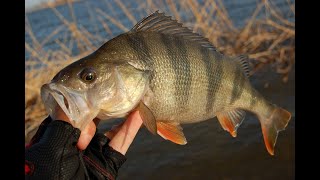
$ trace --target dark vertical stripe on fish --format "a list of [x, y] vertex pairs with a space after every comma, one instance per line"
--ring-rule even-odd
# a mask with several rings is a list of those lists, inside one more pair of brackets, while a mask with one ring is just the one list
[[182, 95], [179, 100], [178, 103], [185, 106], [186, 104], [189, 105], [189, 99], [191, 84], [192, 79], [191, 74], [190, 65], [190, 61], [188, 58], [187, 53], [187, 49], [186, 45], [184, 41], [183, 41], [178, 40], [174, 41], [175, 45], [178, 50], [177, 53], [177, 58], [178, 56], [179, 60], [176, 59], [175, 63], [179, 63], [178, 66], [178, 77], [182, 83], [183, 84], [181, 84], [183, 88], [179, 89], [178, 87], [180, 86], [176, 86], [176, 92], [181, 91]]
[[[176, 59], [179, 58], [183, 58], [182, 52], [186, 53], [186, 48], [184, 44], [182, 42], [177, 39], [172, 39], [166, 35], [162, 34], [160, 35], [161, 41], [166, 49], [166, 54], [168, 55], [170, 62], [170, 64], [174, 72], [174, 84], [175, 90], [174, 88], [175, 106], [178, 107], [184, 107], [185, 104], [187, 100], [185, 95], [183, 93], [184, 87], [180, 80], [182, 80], [183, 76], [184, 71], [181, 66], [183, 65], [180, 60]], [[188, 67], [188, 71], [190, 71], [190, 67]], [[188, 88], [188, 92], [189, 94], [189, 90]], [[178, 51], [181, 50], [181, 52]], [[181, 87], [183, 88], [178, 88]], [[180, 109], [182, 108], [177, 108]]]
[[[134, 53], [138, 56], [139, 59], [140, 60], [135, 62], [139, 62], [143, 65], [142, 66], [146, 65], [151, 69], [155, 68], [154, 67], [154, 63], [150, 54], [150, 50], [142, 34], [138, 33], [134, 34], [136, 35], [127, 35], [127, 42], [132, 49], [133, 49]], [[155, 71], [149, 71], [150, 79], [151, 81], [155, 75]], [[151, 86], [154, 83], [150, 83]], [[151, 89], [154, 87], [150, 86]]]
[[240, 67], [236, 67], [236, 71], [234, 75], [235, 75], [233, 82], [233, 86], [230, 102], [230, 104], [232, 104], [241, 97], [242, 92], [243, 92], [245, 80], [246, 80], [241, 68]]
[[[214, 62], [212, 58], [211, 60], [209, 54], [211, 52], [202, 47], [200, 47], [201, 59], [204, 62], [206, 70], [206, 76], [208, 81], [207, 96], [206, 113], [208, 113], [212, 112], [214, 103], [216, 99], [216, 96], [221, 86], [222, 77], [223, 73], [222, 61], [219, 59], [218, 59], [215, 61]], [[214, 69], [213, 67], [213, 63], [216, 63]]]
[[[150, 52], [150, 50], [146, 42], [145, 41], [144, 35], [140, 33], [136, 33], [133, 35], [127, 35], [127, 42], [132, 49], [133, 49], [135, 53], [138, 57], [140, 61], [142, 61], [152, 69], [153, 69], [153, 61]], [[151, 77], [155, 76], [153, 71], [149, 71]]]

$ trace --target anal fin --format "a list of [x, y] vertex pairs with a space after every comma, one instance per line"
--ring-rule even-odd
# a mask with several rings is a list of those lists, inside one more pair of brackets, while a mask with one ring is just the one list
[[183, 130], [179, 123], [163, 122], [159, 121], [161, 122], [157, 122], [157, 131], [160, 136], [167, 140], [169, 140], [173, 142], [174, 143], [181, 145], [185, 145], [187, 142], [187, 141], [184, 135], [182, 130]]
[[228, 131], [233, 137], [236, 137], [237, 135], [237, 129], [241, 124], [245, 116], [245, 111], [244, 111], [240, 109], [236, 109], [229, 111], [225, 112], [221, 112], [217, 113], [217, 117], [220, 123], [224, 130]]

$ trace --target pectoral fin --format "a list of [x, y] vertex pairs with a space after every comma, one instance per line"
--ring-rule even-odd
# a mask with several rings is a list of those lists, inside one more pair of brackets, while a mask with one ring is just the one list
[[187, 141], [183, 133], [182, 128], [180, 125], [181, 124], [176, 123], [162, 122], [157, 122], [157, 131], [160, 136], [167, 140], [169, 140], [177, 144], [181, 145], [185, 145], [187, 142]]
[[157, 129], [156, 120], [153, 114], [149, 108], [142, 102], [140, 102], [138, 107], [137, 110], [138, 110], [140, 115], [142, 119], [144, 124], [149, 131], [153, 134], [155, 134], [157, 133]]
[[241, 124], [245, 116], [245, 111], [239, 109], [235, 109], [227, 112], [223, 112], [217, 113], [217, 117], [220, 123], [224, 130], [228, 131], [233, 137], [236, 137], [237, 135], [237, 129]]

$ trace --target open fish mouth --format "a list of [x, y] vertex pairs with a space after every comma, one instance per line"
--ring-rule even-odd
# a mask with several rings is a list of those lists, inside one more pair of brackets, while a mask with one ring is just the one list
[[57, 105], [59, 105], [64, 112], [70, 120], [72, 125], [77, 128], [81, 130], [93, 119], [97, 116], [98, 112], [92, 107], [88, 104], [86, 98], [84, 94], [73, 90], [68, 89], [63, 86], [52, 83], [42, 85], [41, 90], [41, 97], [47, 111], [50, 115], [54, 112]]

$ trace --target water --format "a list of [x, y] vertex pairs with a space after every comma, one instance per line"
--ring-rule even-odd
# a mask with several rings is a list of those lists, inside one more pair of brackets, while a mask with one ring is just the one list
[[[288, 83], [282, 83], [280, 78], [270, 67], [266, 68], [251, 78], [254, 87], [272, 102], [286, 109], [292, 113], [292, 119], [285, 131], [280, 132], [275, 150], [275, 156], [270, 156], [266, 150], [263, 139], [259, 122], [256, 117], [248, 113], [245, 120], [238, 130], [238, 138], [232, 138], [230, 134], [223, 130], [217, 120], [213, 119], [194, 124], [182, 125], [188, 144], [184, 146], [177, 145], [163, 139], [159, 136], [152, 136], [144, 127], [140, 130], [127, 154], [127, 161], [120, 170], [118, 179], [165, 179], [169, 180], [176, 179], [278, 179], [295, 179], [295, 109], [295, 75], [293, 70], [290, 74]], [[114, 2], [99, 0], [90, 1], [81, 1], [73, 5], [78, 26], [86, 28], [91, 33], [100, 35], [102, 39], [94, 41], [95, 46], [100, 46], [108, 39], [124, 31], [107, 21], [113, 35], [109, 35], [101, 26], [97, 25], [98, 21], [93, 10], [98, 7], [113, 17], [117, 17], [129, 30], [133, 25], [115, 4], [112, 9], [106, 4]], [[58, 27], [61, 26], [61, 22], [51, 9], [45, 9], [25, 14], [37, 39], [41, 42]], [[237, 26], [242, 26], [255, 9], [257, 0], [248, 0], [242, 1], [230, 0], [223, 1], [230, 16]], [[68, 30], [63, 30], [43, 45], [44, 50], [53, 50], [61, 48], [54, 41], [69, 41], [73, 38]], [[130, 1], [129, 9], [138, 21], [142, 14], [134, 13], [141, 11], [136, 2]], [[281, 0], [273, 2], [286, 14], [291, 17], [285, 0]], [[68, 20], [72, 19], [67, 5], [56, 8]], [[107, 131], [116, 122], [108, 123], [100, 124], [99, 131]], [[31, 36], [26, 32], [25, 36], [26, 42], [32, 44]], [[78, 50], [74, 48], [71, 53], [78, 54]], [[28, 59], [30, 55], [27, 51], [25, 58]], [[268, 87], [264, 89], [265, 83], [269, 83]]]
[[[98, 39], [91, 39], [94, 46], [99, 47], [108, 40], [124, 32], [124, 31], [115, 25], [107, 19], [99, 14], [96, 10], [99, 9], [123, 24], [126, 28], [131, 29], [134, 25], [120, 8], [114, 1], [102, 0], [83, 0], [75, 3], [74, 2], [72, 7], [78, 28], [85, 29], [93, 35], [99, 35]], [[42, 48], [46, 51], [52, 50], [53, 51], [62, 48], [55, 42], [65, 42], [65, 44], [69, 44], [72, 39], [71, 33], [65, 25], [61, 21], [52, 9], [44, 9], [26, 13], [26, 17], [34, 33], [35, 38], [40, 42], [42, 42], [59, 27], [63, 26], [62, 30], [58, 33], [52, 36], [49, 41], [43, 44]], [[241, 1], [233, 0], [224, 0], [223, 2], [231, 20], [233, 21], [236, 27], [243, 26], [251, 15], [253, 14], [257, 5], [257, 0], [245, 0]], [[137, 21], [152, 12], [151, 10], [146, 10], [150, 13], [140, 13], [145, 11], [139, 2], [144, 2], [141, 0], [137, 1], [122, 1]], [[271, 1], [271, 4], [280, 8], [282, 14], [292, 21], [294, 22], [294, 15], [287, 5], [287, 1], [294, 2], [291, 0], [278, 0], [274, 1]], [[72, 17], [70, 9], [68, 5], [63, 5], [56, 8], [59, 13], [68, 21], [72, 22]], [[181, 15], [182, 19], [186, 26], [194, 26], [189, 22], [195, 22], [195, 17], [190, 16], [190, 9], [188, 12], [182, 11], [178, 11]], [[99, 17], [103, 17], [104, 21], [108, 24], [112, 34], [108, 34], [99, 21]], [[26, 30], [25, 35], [25, 41], [32, 46], [32, 37]], [[169, 13], [169, 8], [160, 4], [158, 9], [162, 12], [165, 12], [169, 15], [174, 15]], [[79, 50], [75, 45], [72, 49], [72, 54], [75, 55], [79, 54]], [[175, 3], [178, 10], [184, 10], [179, 3]], [[263, 17], [267, 14], [262, 10], [258, 17]], [[29, 59], [30, 53], [26, 50], [25, 59]], [[200, 6], [205, 4], [205, 1], [199, 0]], [[208, 13], [211, 8], [207, 8]]]

